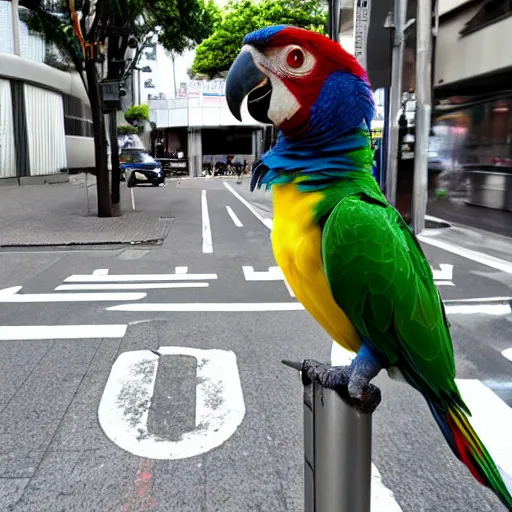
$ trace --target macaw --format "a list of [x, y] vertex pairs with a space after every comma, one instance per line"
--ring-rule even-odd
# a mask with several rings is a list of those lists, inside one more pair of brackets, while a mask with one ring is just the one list
[[496, 465], [468, 420], [470, 413], [456, 385], [453, 347], [443, 302], [433, 280], [433, 273], [416, 237], [397, 211], [387, 202], [372, 174], [373, 155], [369, 133], [374, 110], [373, 96], [367, 75], [356, 59], [335, 42], [317, 33], [285, 25], [264, 28], [246, 36], [240, 53], [230, 68], [226, 83], [226, 99], [232, 114], [241, 121], [241, 105], [247, 96], [250, 116], [263, 123], [273, 123], [279, 131], [277, 141], [253, 174], [252, 188], [264, 186], [272, 188], [274, 215], [271, 238], [275, 259], [299, 301], [337, 343], [356, 354], [350, 367], [335, 367], [330, 383], [347, 387], [350, 398], [361, 401], [376, 399], [368, 393], [371, 380], [384, 368], [390, 376], [404, 380], [422, 394], [453, 453], [466, 465], [477, 480], [492, 489], [508, 510], [512, 511], [511, 481]]

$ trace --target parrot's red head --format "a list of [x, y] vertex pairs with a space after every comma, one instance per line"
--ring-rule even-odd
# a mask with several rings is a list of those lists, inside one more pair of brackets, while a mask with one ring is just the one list
[[226, 86], [226, 95], [229, 108], [235, 117], [241, 120], [240, 109], [244, 98], [248, 95], [248, 109], [252, 117], [261, 122], [272, 123], [290, 137], [299, 136], [309, 129], [316, 134], [330, 130], [345, 132], [358, 127], [364, 122], [369, 126], [373, 113], [373, 98], [366, 73], [354, 57], [347, 52], [336, 42], [320, 34], [303, 29], [286, 26], [273, 26], [256, 31], [246, 36], [242, 50], [229, 71]]

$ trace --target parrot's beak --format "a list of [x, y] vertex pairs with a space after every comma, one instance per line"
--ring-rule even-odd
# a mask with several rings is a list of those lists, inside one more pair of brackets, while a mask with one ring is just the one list
[[251, 51], [243, 50], [235, 60], [230, 69], [226, 81], [226, 96], [228, 107], [235, 118], [242, 122], [241, 107], [246, 96], [249, 96], [248, 101], [248, 109], [251, 116], [258, 121], [267, 124], [272, 123], [267, 114], [269, 109], [272, 90], [269, 79], [256, 65]]

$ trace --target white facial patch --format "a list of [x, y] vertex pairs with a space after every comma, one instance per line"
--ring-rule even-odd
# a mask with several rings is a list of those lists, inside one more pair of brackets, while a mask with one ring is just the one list
[[278, 76], [271, 74], [269, 77], [272, 87], [272, 91], [270, 104], [268, 112], [268, 118], [278, 127], [295, 115], [300, 108], [300, 104], [295, 97], [284, 84]]

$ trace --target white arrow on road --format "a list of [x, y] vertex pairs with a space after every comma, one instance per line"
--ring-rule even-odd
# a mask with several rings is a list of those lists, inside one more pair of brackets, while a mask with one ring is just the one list
[[22, 285], [0, 290], [0, 303], [23, 303], [68, 302], [83, 302], [106, 301], [132, 301], [139, 300], [146, 297], [147, 293], [60, 293], [38, 294], [21, 294], [17, 293], [22, 289]]

